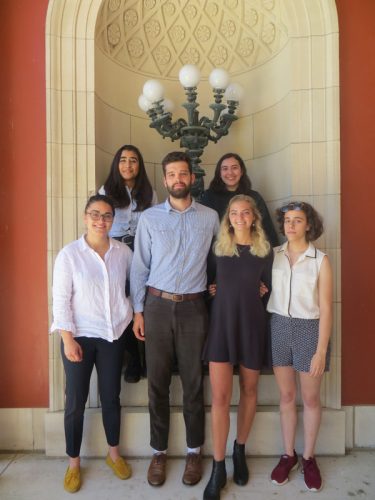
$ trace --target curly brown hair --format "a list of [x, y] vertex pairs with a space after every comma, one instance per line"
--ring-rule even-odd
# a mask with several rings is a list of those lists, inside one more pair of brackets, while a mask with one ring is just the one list
[[285, 237], [284, 225], [284, 221], [285, 213], [291, 210], [300, 210], [304, 212], [306, 216], [308, 225], [310, 226], [308, 231], [306, 233], [306, 241], [315, 241], [322, 235], [324, 230], [322, 217], [320, 215], [310, 203], [296, 201], [292, 201], [275, 210], [276, 212], [276, 220], [280, 231]]

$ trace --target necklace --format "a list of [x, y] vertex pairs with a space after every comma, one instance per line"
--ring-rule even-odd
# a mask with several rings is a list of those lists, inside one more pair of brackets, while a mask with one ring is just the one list
[[251, 244], [238, 244], [237, 242], [237, 247], [238, 251], [240, 254], [246, 252], [244, 251], [248, 251], [251, 246]]

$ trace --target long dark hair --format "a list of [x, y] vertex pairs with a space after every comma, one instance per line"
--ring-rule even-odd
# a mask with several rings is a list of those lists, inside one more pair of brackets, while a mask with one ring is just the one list
[[251, 195], [252, 185], [251, 181], [247, 174], [245, 165], [243, 160], [238, 154], [234, 153], [227, 153], [221, 157], [218, 161], [215, 169], [214, 176], [208, 188], [215, 192], [226, 192], [227, 188], [221, 177], [221, 165], [223, 161], [229, 158], [235, 158], [238, 162], [240, 166], [242, 175], [240, 179], [238, 189], [237, 187], [236, 193], [239, 194]]
[[142, 211], [151, 206], [153, 195], [153, 190], [145, 169], [143, 158], [138, 148], [132, 145], [123, 145], [116, 153], [113, 159], [108, 177], [104, 184], [105, 193], [113, 199], [116, 208], [123, 208], [128, 207], [131, 201], [123, 179], [119, 170], [119, 164], [122, 152], [125, 150], [134, 152], [137, 156], [139, 163], [139, 172], [135, 180], [135, 184], [132, 190], [132, 197], [136, 202], [136, 211]]

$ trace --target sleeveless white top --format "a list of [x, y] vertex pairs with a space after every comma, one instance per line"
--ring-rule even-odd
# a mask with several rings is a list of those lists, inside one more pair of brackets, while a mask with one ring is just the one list
[[274, 259], [272, 271], [272, 292], [267, 306], [267, 310], [272, 313], [276, 313], [283, 316], [306, 319], [319, 319], [320, 315], [319, 306], [318, 281], [322, 261], [326, 254], [315, 248], [313, 244], [309, 242], [309, 247], [298, 259], [295, 264], [291, 268], [288, 253], [288, 241], [282, 245], [274, 248]]

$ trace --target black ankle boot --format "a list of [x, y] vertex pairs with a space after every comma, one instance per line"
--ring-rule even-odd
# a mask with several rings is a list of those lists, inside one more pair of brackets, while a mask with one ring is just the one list
[[233, 462], [234, 468], [233, 479], [236, 484], [241, 486], [246, 485], [249, 479], [249, 473], [246, 461], [245, 450], [245, 444], [239, 444], [235, 440], [233, 450]]
[[225, 465], [225, 460], [219, 461], [213, 460], [213, 466], [211, 476], [209, 481], [205, 488], [203, 496], [203, 500], [220, 500], [220, 490], [225, 486], [227, 477]]

